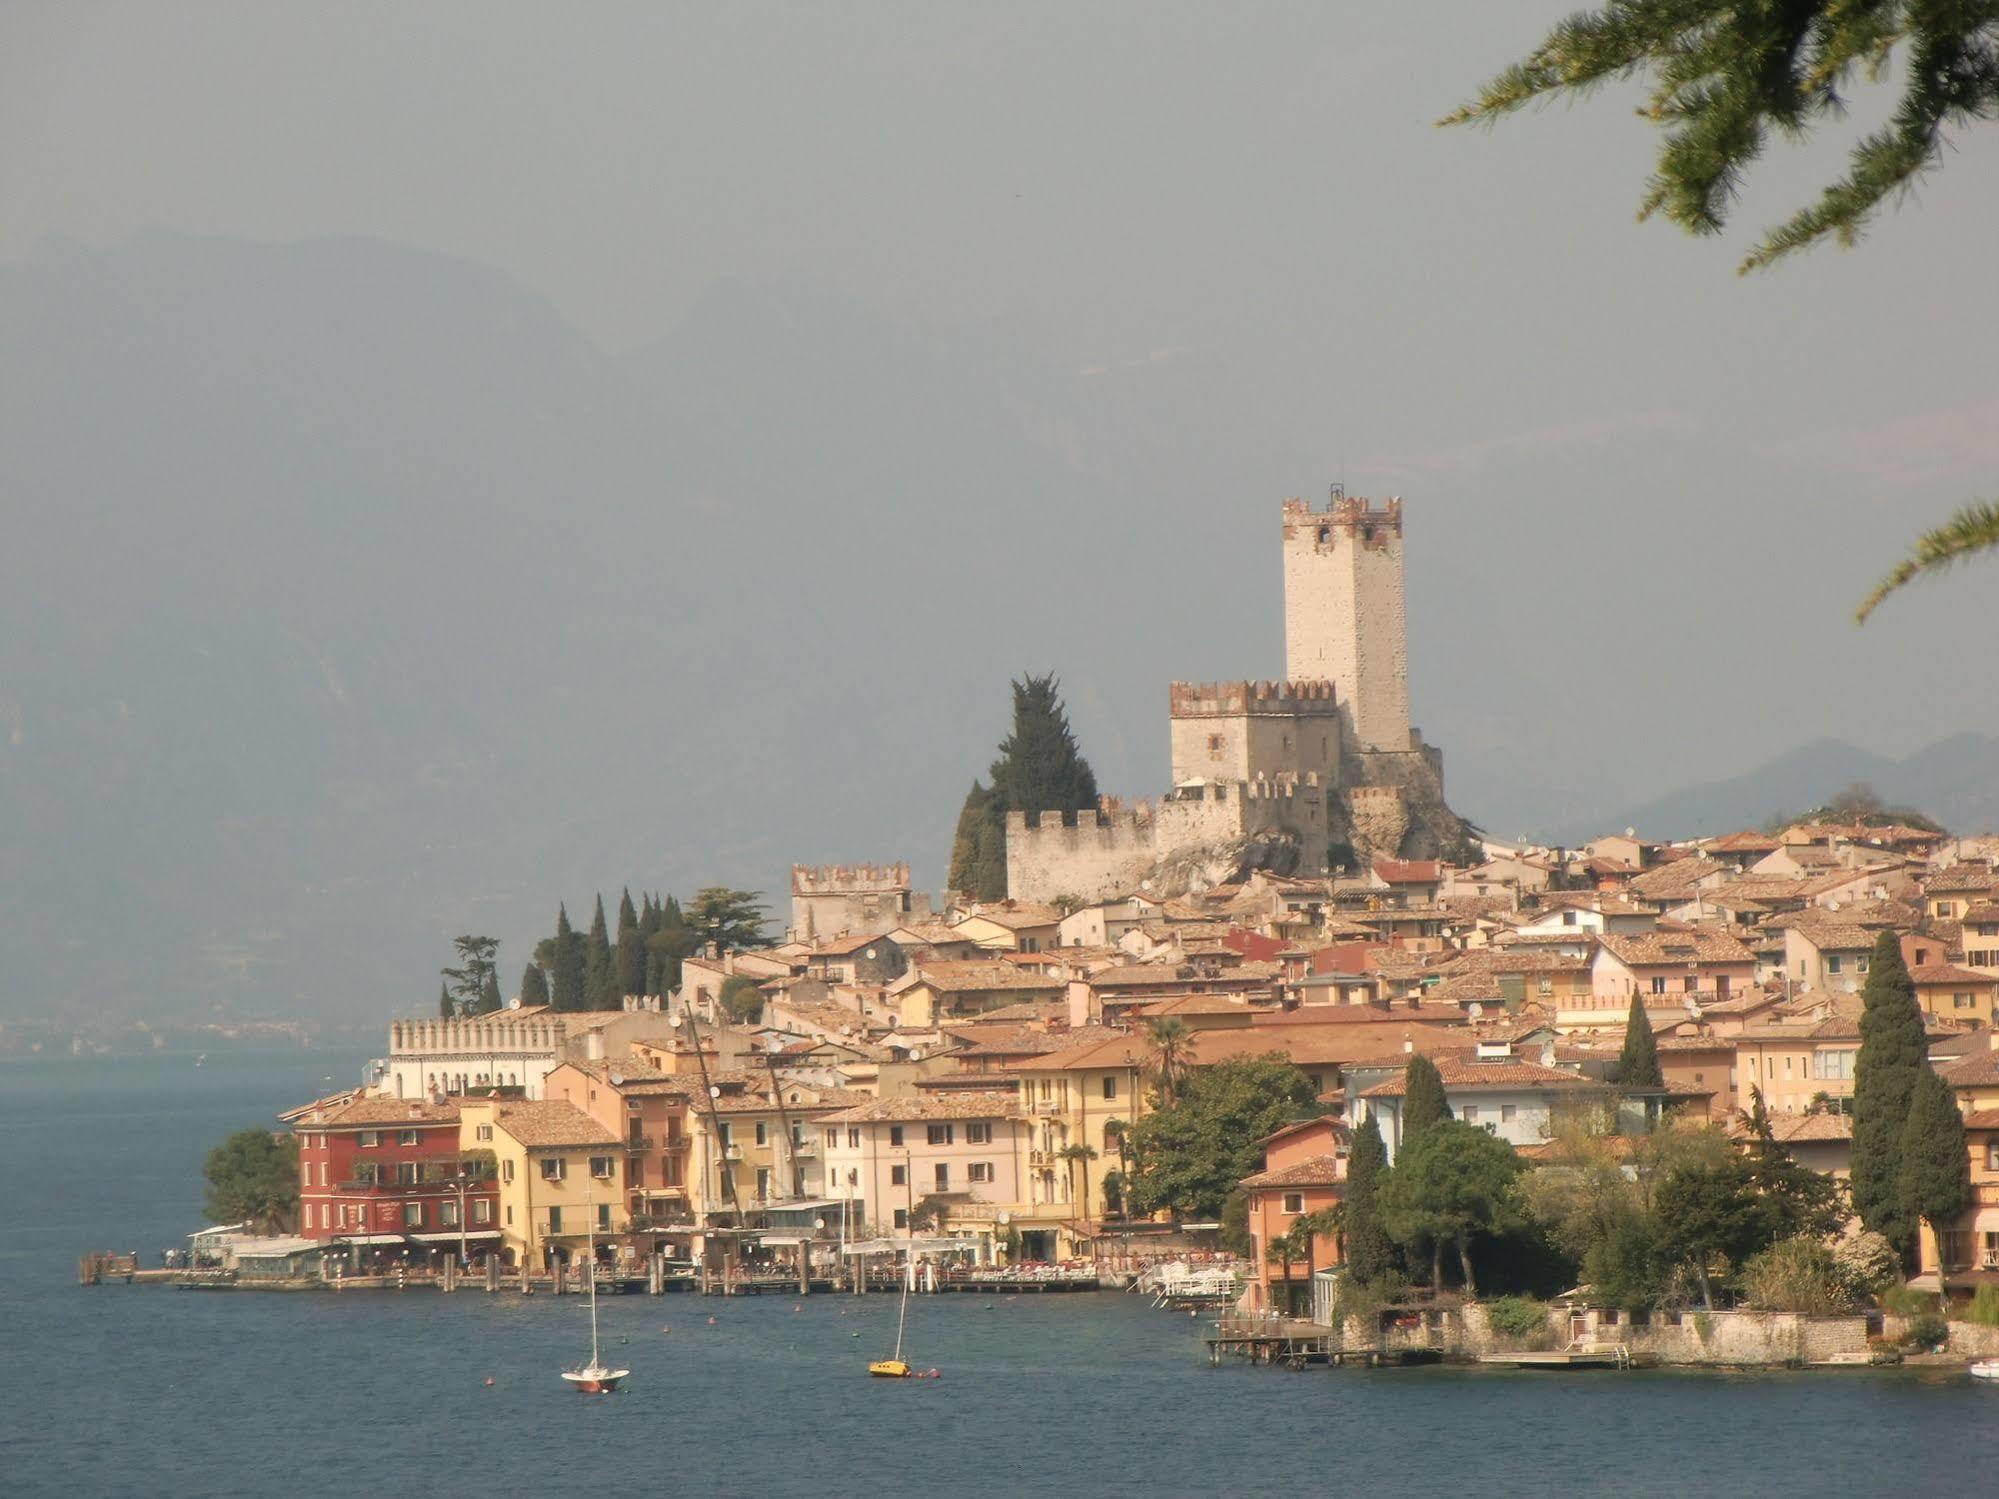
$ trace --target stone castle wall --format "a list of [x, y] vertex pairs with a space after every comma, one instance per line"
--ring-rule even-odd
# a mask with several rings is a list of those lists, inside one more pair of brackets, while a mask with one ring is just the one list
[[1323, 512], [1298, 499], [1286, 499], [1281, 510], [1287, 676], [1296, 679], [1330, 678], [1344, 707], [1354, 743], [1361, 749], [1401, 750], [1410, 747], [1403, 567], [1403, 523], [1399, 499], [1390, 499], [1378, 510], [1363, 500], [1338, 497]]
[[1173, 683], [1169, 694], [1171, 778], [1176, 787], [1189, 780], [1246, 781], [1293, 776], [1330, 784], [1338, 781], [1342, 749], [1342, 723], [1331, 682], [1236, 681], [1219, 683]]

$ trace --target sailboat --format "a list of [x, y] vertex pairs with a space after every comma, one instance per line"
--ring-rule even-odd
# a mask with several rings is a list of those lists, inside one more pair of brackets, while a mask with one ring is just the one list
[[910, 1366], [903, 1359], [902, 1354], [910, 1285], [913, 1275], [913, 1264], [906, 1254], [903, 1270], [895, 1349], [890, 1359], [871, 1362], [868, 1367], [870, 1377], [887, 1378], [910, 1378], [912, 1373]]
[[606, 1394], [614, 1392], [622, 1379], [628, 1376], [630, 1370], [607, 1368], [601, 1359], [596, 1297], [596, 1264], [594, 1244], [594, 1213], [586, 1202], [586, 1221], [588, 1225], [588, 1257], [586, 1261], [587, 1289], [591, 1329], [591, 1348], [589, 1362], [563, 1372], [560, 1376], [581, 1394]]

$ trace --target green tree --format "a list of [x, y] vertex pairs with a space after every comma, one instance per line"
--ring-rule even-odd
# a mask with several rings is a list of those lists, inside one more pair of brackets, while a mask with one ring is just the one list
[[1622, 1048], [1611, 1074], [1611, 1081], [1626, 1087], [1659, 1088], [1663, 1083], [1654, 1034], [1640, 994], [1633, 990]]
[[1413, 1140], [1406, 1138], [1378, 1194], [1382, 1222], [1393, 1238], [1408, 1245], [1427, 1241], [1431, 1247], [1432, 1290], [1442, 1289], [1442, 1246], [1448, 1242], [1456, 1247], [1467, 1295], [1476, 1299], [1477, 1291], [1471, 1248], [1473, 1236], [1501, 1231], [1516, 1217], [1514, 1183], [1522, 1165], [1511, 1146], [1478, 1126], [1447, 1118], [1426, 1125]]
[[647, 955], [640, 919], [627, 887], [621, 897], [613, 962], [616, 977], [612, 987], [621, 1003], [623, 996], [645, 993]]
[[1000, 899], [1006, 894], [1004, 821], [1008, 811], [1073, 813], [1096, 808], [1099, 798], [1094, 774], [1080, 752], [1060, 697], [1058, 682], [1052, 673], [1013, 681], [1013, 725], [989, 771], [990, 789], [975, 781], [962, 807], [954, 842], [950, 882], [953, 888], [983, 900]]
[[1792, 1237], [1829, 1238], [1843, 1230], [1848, 1214], [1844, 1193], [1837, 1179], [1802, 1165], [1777, 1141], [1760, 1088], [1751, 1088], [1750, 1107], [1738, 1115], [1745, 1132], [1745, 1159], [1753, 1182], [1773, 1220], [1772, 1238]]
[[442, 969], [446, 992], [457, 1014], [470, 1016], [485, 1013], [489, 984], [496, 998], [498, 988], [493, 982], [498, 944], [497, 939], [482, 936], [462, 935], [453, 940], [459, 966]]
[[994, 809], [992, 793], [976, 778], [962, 805], [954, 835], [948, 878], [949, 888], [979, 901], [995, 901], [1005, 898], [1007, 887], [1003, 814]]
[[524, 969], [520, 985], [519, 997], [524, 1007], [542, 1006], [549, 1004], [549, 991], [544, 971], [537, 963], [530, 961]]
[[1705, 1309], [1713, 1310], [1710, 1268], [1717, 1255], [1739, 1264], [1772, 1241], [1771, 1221], [1745, 1162], [1733, 1160], [1715, 1166], [1678, 1168], [1659, 1186], [1655, 1199], [1662, 1253], [1669, 1259], [1694, 1269]]
[[1399, 1266], [1394, 1244], [1381, 1222], [1378, 1197], [1382, 1177], [1387, 1168], [1386, 1150], [1376, 1121], [1371, 1114], [1352, 1135], [1342, 1207], [1342, 1235], [1346, 1273], [1362, 1284], [1373, 1285]]
[[611, 993], [616, 984], [616, 970], [614, 965], [604, 904], [600, 892], [596, 898], [592, 922], [585, 942], [584, 957], [586, 1007], [595, 1010], [619, 1008], [619, 998]]
[[1411, 1055], [1405, 1067], [1401, 1123], [1401, 1141], [1404, 1148], [1433, 1124], [1451, 1119], [1442, 1078], [1434, 1063], [1426, 1056], [1419, 1053]]
[[[1946, 128], [1999, 115], [1999, 12], [1989, 0], [1614, 0], [1563, 20], [1524, 61], [1505, 70], [1443, 124], [1493, 119], [1534, 99], [1589, 91], [1609, 79], [1647, 74], [1652, 84], [1646, 114], [1667, 132], [1639, 216], [1657, 213], [1695, 234], [1722, 230], [1748, 168], [1759, 157], [1771, 131], [1798, 140], [1845, 110], [1855, 75], [1879, 79], [1898, 50], [1903, 60], [1901, 94], [1888, 121], [1854, 145], [1847, 170], [1819, 198], [1765, 235], [1740, 266], [1746, 272], [1829, 238], [1849, 247], [1878, 208], [1942, 160]], [[1907, 583], [1999, 546], [1999, 504], [1973, 503], [1917, 539], [1910, 556], [1887, 575], [1855, 612], [1862, 623], [1884, 598]]]
[[441, 981], [440, 988], [439, 1013], [440, 1019], [449, 1020], [455, 1018], [458, 1013], [457, 1005], [452, 996], [447, 982]]
[[648, 959], [647, 992], [661, 995], [677, 991], [682, 985], [682, 961], [699, 947], [699, 937], [687, 924], [677, 898], [668, 896], [661, 905], [655, 932], [647, 941]]
[[204, 1208], [211, 1221], [218, 1224], [249, 1222], [263, 1233], [287, 1232], [296, 1224], [298, 1200], [298, 1148], [294, 1135], [275, 1136], [268, 1130], [252, 1128], [231, 1135], [209, 1153], [202, 1168], [207, 1185]]
[[[1064, 1146], [1057, 1152], [1058, 1158], [1064, 1162], [1069, 1176], [1072, 1202], [1079, 1217], [1085, 1220], [1089, 1219], [1088, 1198], [1088, 1164], [1098, 1158], [1098, 1152], [1085, 1142], [1073, 1142]], [[1080, 1180], [1081, 1191], [1076, 1190]]]
[[483, 981], [481, 991], [480, 1013], [485, 1014], [496, 1012], [503, 1008], [504, 1002], [498, 985], [496, 968], [488, 970]]
[[1135, 1212], [1148, 1213], [1164, 1209], [1200, 1218], [1214, 1218], [1238, 1183], [1261, 1166], [1258, 1141], [1285, 1123], [1311, 1115], [1317, 1107], [1317, 1094], [1308, 1076], [1279, 1055], [1251, 1058], [1235, 1058], [1185, 1074], [1174, 1102], [1148, 1113], [1129, 1130], [1134, 1159], [1130, 1196]]
[[549, 952], [552, 1006], [559, 1011], [580, 1011], [586, 1007], [585, 981], [586, 973], [583, 940], [574, 930], [566, 913], [566, 905], [559, 905], [557, 928]]
[[1903, 1132], [1919, 1077], [1926, 1069], [1927, 1047], [1922, 1018], [1895, 932], [1883, 931], [1877, 939], [1863, 993], [1861, 1039], [1854, 1067], [1854, 1105], [1851, 1186], [1853, 1204], [1865, 1227], [1883, 1234], [1905, 1256], [1913, 1245], [1915, 1224], [1908, 1212], [1902, 1184]]
[[754, 1019], [762, 1008], [764, 997], [755, 978], [741, 974], [732, 974], [725, 978], [717, 995], [717, 1002], [724, 1014], [737, 1023], [746, 1023]]
[[1176, 1016], [1166, 1016], [1147, 1021], [1145, 1031], [1147, 1040], [1153, 1052], [1152, 1070], [1159, 1080], [1161, 1101], [1167, 1104], [1172, 1103], [1177, 1095], [1180, 1080], [1193, 1045], [1193, 1032], [1185, 1020]]
[[700, 889], [686, 913], [685, 922], [698, 944], [716, 944], [724, 952], [756, 948], [764, 945], [768, 909], [763, 905], [761, 893], [714, 886]]
[[1935, 1072], [1925, 1068], [1917, 1081], [1902, 1134], [1901, 1183], [1904, 1213], [1910, 1221], [1926, 1220], [1939, 1235], [1974, 1204], [1968, 1174], [1968, 1156], [1962, 1117], [1954, 1104], [1950, 1088]]

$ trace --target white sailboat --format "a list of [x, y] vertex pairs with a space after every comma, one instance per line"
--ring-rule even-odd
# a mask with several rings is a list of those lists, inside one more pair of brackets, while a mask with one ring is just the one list
[[629, 1369], [614, 1369], [606, 1367], [601, 1358], [596, 1298], [596, 1263], [594, 1245], [594, 1211], [586, 1200], [586, 1221], [588, 1225], [586, 1272], [591, 1332], [591, 1348], [589, 1362], [563, 1372], [561, 1377], [580, 1393], [593, 1394], [606, 1394], [614, 1392], [622, 1379], [628, 1376]]

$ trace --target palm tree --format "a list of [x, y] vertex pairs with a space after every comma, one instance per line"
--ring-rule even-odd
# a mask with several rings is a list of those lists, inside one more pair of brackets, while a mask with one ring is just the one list
[[[1290, 1268], [1297, 1251], [1295, 1224], [1293, 1229], [1272, 1239], [1266, 1249], [1266, 1259], [1279, 1261], [1282, 1272], [1282, 1312], [1288, 1314], [1291, 1309], [1291, 1283]], [[1280, 1310], [1273, 1303], [1272, 1310]]]
[[1176, 1096], [1178, 1078], [1191, 1048], [1192, 1031], [1184, 1020], [1173, 1015], [1148, 1021], [1145, 1032], [1156, 1054], [1156, 1070], [1161, 1082], [1161, 1092], [1165, 1102], [1171, 1104]]
[[1087, 1169], [1082, 1172], [1083, 1191], [1079, 1198], [1074, 1191], [1078, 1165], [1083, 1166], [1097, 1158], [1098, 1152], [1086, 1143], [1077, 1142], [1064, 1146], [1057, 1154], [1068, 1166], [1073, 1201], [1077, 1202], [1080, 1218], [1087, 1221], [1089, 1215], [1087, 1211], [1088, 1176]]
[[1918, 537], [1910, 557], [1896, 566], [1870, 593], [1856, 612], [1856, 623], [1864, 623], [1886, 596], [1920, 577], [1942, 573], [1957, 562], [1989, 549], [1999, 548], [1999, 503], [1975, 502], [1958, 511], [1945, 525]]
[[1131, 1171], [1128, 1155], [1128, 1126], [1125, 1120], [1114, 1118], [1106, 1122], [1104, 1129], [1107, 1139], [1115, 1144], [1118, 1157], [1119, 1203], [1120, 1217], [1128, 1220], [1130, 1216], [1129, 1198]]

